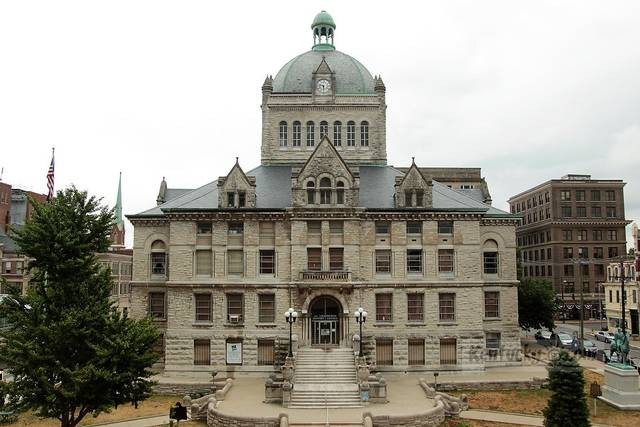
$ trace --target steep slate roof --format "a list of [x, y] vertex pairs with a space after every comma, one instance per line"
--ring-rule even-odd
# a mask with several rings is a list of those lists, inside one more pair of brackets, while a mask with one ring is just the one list
[[[246, 174], [256, 178], [257, 209], [283, 209], [291, 206], [291, 166], [258, 166]], [[394, 209], [394, 188], [396, 176], [403, 176], [403, 172], [391, 166], [361, 166], [359, 170], [360, 180], [360, 201], [359, 205], [369, 209]], [[135, 215], [130, 215], [131, 218], [157, 217], [172, 211], [191, 211], [218, 210], [218, 192], [217, 181], [213, 181], [198, 188], [187, 192], [161, 205]], [[510, 213], [492, 207], [458, 190], [452, 189], [433, 180], [433, 210], [446, 211], [484, 212], [489, 217], [513, 217]]]

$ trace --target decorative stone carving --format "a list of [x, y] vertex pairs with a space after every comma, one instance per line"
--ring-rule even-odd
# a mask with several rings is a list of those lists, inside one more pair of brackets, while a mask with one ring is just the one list
[[430, 179], [427, 179], [420, 171], [413, 160], [409, 169], [404, 176], [396, 177], [395, 190], [395, 204], [397, 208], [406, 207], [418, 207], [423, 208], [432, 206], [432, 189], [433, 185]]
[[218, 193], [218, 204], [219, 208], [256, 208], [256, 182], [255, 177], [246, 175], [238, 163], [238, 158], [236, 158], [236, 162], [227, 176], [222, 176], [217, 179]]
[[468, 398], [464, 393], [459, 399], [446, 393], [436, 391], [435, 389], [428, 384], [424, 378], [420, 378], [419, 384], [423, 389], [425, 391], [426, 397], [434, 399], [436, 406], [440, 401], [444, 408], [446, 416], [458, 416], [460, 412], [468, 409]]

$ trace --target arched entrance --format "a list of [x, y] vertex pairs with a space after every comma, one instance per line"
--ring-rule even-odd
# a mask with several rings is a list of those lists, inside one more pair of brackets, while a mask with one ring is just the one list
[[339, 345], [342, 333], [340, 321], [343, 311], [340, 302], [336, 299], [327, 295], [323, 295], [316, 298], [310, 303], [308, 312], [311, 320], [311, 345]]

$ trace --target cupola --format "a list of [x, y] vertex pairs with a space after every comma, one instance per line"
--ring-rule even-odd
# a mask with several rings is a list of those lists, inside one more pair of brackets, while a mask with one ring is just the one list
[[334, 43], [334, 34], [336, 26], [333, 19], [330, 14], [323, 10], [316, 15], [311, 26], [313, 33], [314, 40], [313, 51], [331, 51], [335, 50]]

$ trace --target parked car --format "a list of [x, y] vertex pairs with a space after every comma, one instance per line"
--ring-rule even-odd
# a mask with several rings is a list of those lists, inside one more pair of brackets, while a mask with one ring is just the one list
[[613, 339], [613, 334], [607, 331], [596, 331], [595, 336], [596, 340], [600, 341], [604, 341], [606, 343], [610, 343]]
[[554, 346], [563, 348], [568, 349], [572, 348], [572, 345], [574, 338], [570, 335], [566, 333], [559, 333], [557, 334], [553, 334], [551, 340]]
[[[583, 342], [583, 355], [589, 357], [596, 357], [598, 352], [598, 348], [597, 348], [596, 344], [591, 341], [585, 339]], [[574, 354], [580, 353], [580, 341], [581, 340], [577, 339], [572, 342], [572, 347]]]
[[551, 342], [552, 332], [547, 330], [538, 330], [535, 334], [534, 336], [538, 344], [545, 346], [550, 346]]

